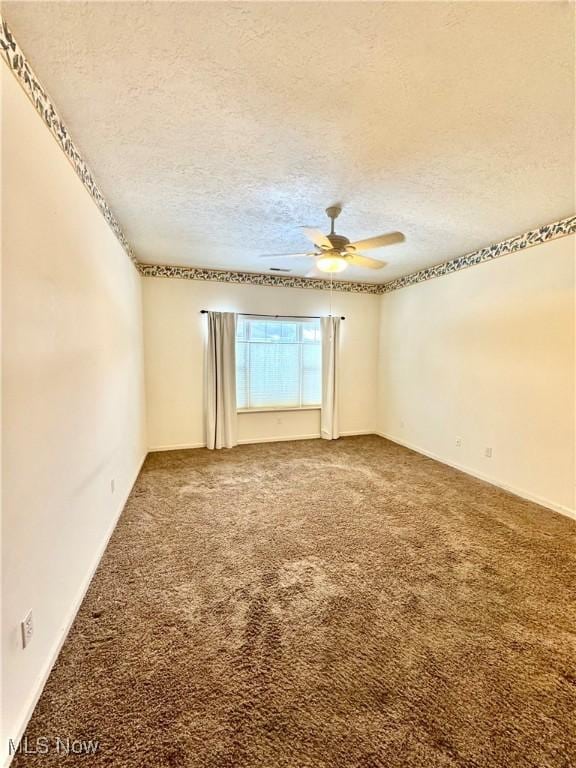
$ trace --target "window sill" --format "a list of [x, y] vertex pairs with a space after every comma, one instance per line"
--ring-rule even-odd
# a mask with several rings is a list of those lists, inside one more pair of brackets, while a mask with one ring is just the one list
[[317, 411], [321, 410], [321, 405], [316, 405], [314, 406], [304, 406], [300, 407], [296, 406], [291, 407], [287, 406], [258, 408], [236, 409], [238, 414], [255, 413], [280, 412], [299, 411]]

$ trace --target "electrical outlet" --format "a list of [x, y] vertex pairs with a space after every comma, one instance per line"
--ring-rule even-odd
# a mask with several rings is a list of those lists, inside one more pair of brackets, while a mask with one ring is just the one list
[[461, 447], [462, 445], [462, 440], [460, 437], [456, 437], [455, 443], [456, 447]]
[[111, 493], [114, 494], [115, 492], [115, 480], [116, 479], [112, 478], [110, 484], [111, 489]]
[[26, 648], [29, 644], [32, 638], [34, 629], [33, 624], [33, 619], [32, 610], [30, 610], [24, 619], [21, 623], [22, 649]]
[[486, 447], [484, 452], [484, 456], [487, 458], [491, 458], [492, 456], [492, 448], [490, 447]]

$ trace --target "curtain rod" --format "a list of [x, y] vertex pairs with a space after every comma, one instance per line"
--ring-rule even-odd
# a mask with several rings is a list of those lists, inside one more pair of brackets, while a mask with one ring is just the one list
[[[268, 314], [248, 313], [236, 313], [242, 316], [253, 317], [283, 318], [294, 319], [322, 319], [322, 316], [312, 316], [290, 315], [272, 315]], [[199, 313], [208, 313], [210, 310], [202, 309]], [[340, 316], [341, 321], [346, 319], [344, 316]]]

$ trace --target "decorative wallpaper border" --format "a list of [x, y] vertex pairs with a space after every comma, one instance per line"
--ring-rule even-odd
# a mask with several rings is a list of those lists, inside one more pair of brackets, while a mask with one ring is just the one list
[[[183, 266], [155, 265], [139, 263], [138, 267], [141, 274], [146, 277], [167, 278], [175, 278], [216, 282], [265, 286], [330, 290], [330, 280], [292, 276], [292, 277], [260, 273], [240, 272]], [[332, 284], [333, 289], [342, 292], [376, 294], [381, 293], [381, 285], [368, 283], [341, 281], [334, 280]]]
[[464, 269], [548, 241], [576, 233], [576, 215], [575, 215], [508, 239], [430, 267], [425, 268], [380, 285], [380, 293], [386, 293]]
[[[541, 227], [453, 259], [409, 274], [382, 284], [341, 281], [333, 281], [333, 289], [341, 292], [364, 293], [376, 295], [383, 294], [467, 268], [551, 240], [567, 236], [576, 233], [576, 215]], [[330, 290], [329, 280], [307, 278], [296, 276], [291, 277], [261, 273], [239, 272], [194, 267], [163, 265], [154, 265], [139, 263], [138, 267], [141, 274], [148, 277], [185, 279], [266, 286]]]
[[[78, 176], [93, 199], [126, 253], [143, 276], [185, 279], [266, 286], [330, 290], [330, 280], [262, 273], [238, 272], [207, 268], [143, 264], [138, 261], [121, 228], [52, 102], [32, 69], [4, 19], [0, 13], [0, 55], [16, 78], [75, 170]], [[425, 268], [382, 284], [333, 280], [332, 287], [337, 291], [353, 293], [383, 294], [461, 270], [547, 241], [576, 233], [576, 214], [569, 217], [430, 267]]]
[[4, 19], [0, 13], [0, 54], [16, 78], [72, 165], [76, 173], [93, 199], [129, 258], [137, 265], [137, 259], [122, 230], [95, 181], [91, 172], [71, 138], [68, 131], [56, 109], [23, 53]]

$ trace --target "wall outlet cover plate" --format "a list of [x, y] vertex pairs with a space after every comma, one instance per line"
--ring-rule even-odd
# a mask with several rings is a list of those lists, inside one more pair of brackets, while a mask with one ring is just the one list
[[29, 645], [33, 635], [33, 619], [32, 610], [30, 610], [24, 619], [21, 623], [22, 643], [22, 647], [25, 648]]

